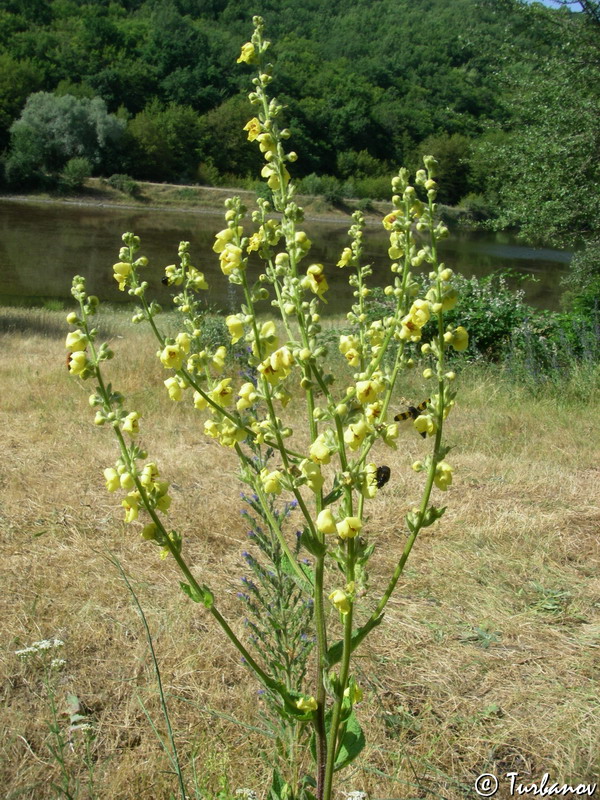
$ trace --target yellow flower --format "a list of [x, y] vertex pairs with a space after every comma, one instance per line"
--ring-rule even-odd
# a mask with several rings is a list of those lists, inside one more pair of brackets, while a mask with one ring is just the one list
[[[266, 164], [261, 171], [261, 176], [267, 179], [267, 185], [274, 191], [278, 190], [281, 186], [281, 178], [278, 169], [270, 164]], [[285, 186], [289, 181], [290, 177], [289, 173], [285, 167], [281, 167], [281, 172]]]
[[174, 401], [181, 401], [182, 397], [182, 389], [179, 383], [175, 377], [171, 377], [164, 381], [164, 384], [167, 388], [170, 399]]
[[156, 481], [159, 476], [158, 466], [153, 462], [149, 462], [151, 463], [146, 464], [142, 470], [140, 477], [140, 481], [144, 487], [150, 487], [152, 483]]
[[217, 349], [214, 354], [212, 360], [212, 365], [215, 370], [220, 373], [224, 367], [227, 351], [225, 346], [221, 345]]
[[358, 366], [360, 363], [360, 342], [357, 336], [351, 335], [340, 335], [339, 352], [344, 355], [350, 366]]
[[278, 494], [282, 491], [281, 478], [281, 473], [276, 470], [269, 472], [268, 468], [263, 468], [260, 473], [260, 477], [265, 493], [271, 493]]
[[166, 513], [171, 505], [172, 499], [169, 495], [165, 494], [158, 498], [156, 504], [156, 508], [162, 512]]
[[90, 363], [87, 358], [85, 351], [78, 351], [71, 354], [69, 364], [69, 373], [76, 375], [82, 375], [88, 367]]
[[87, 346], [87, 337], [85, 333], [79, 329], [68, 333], [65, 343], [66, 349], [72, 352], [77, 352], [84, 351]]
[[203, 273], [193, 267], [188, 267], [188, 279], [191, 287], [197, 291], [202, 290], [208, 290], [208, 284]]
[[184, 354], [188, 354], [190, 347], [190, 335], [186, 332], [180, 332], [176, 338], [176, 343]]
[[203, 395], [199, 392], [195, 390], [193, 397], [194, 407], [200, 411], [208, 406], [208, 402]]
[[436, 433], [437, 427], [435, 421], [430, 414], [420, 414], [414, 421], [414, 426], [419, 433], [431, 436]]
[[324, 479], [319, 466], [313, 462], [307, 459], [305, 459], [300, 465], [303, 473], [306, 477], [308, 487], [315, 493], [319, 492], [323, 485]]
[[329, 287], [325, 276], [323, 273], [323, 264], [313, 264], [307, 268], [307, 283], [312, 292], [321, 298], [325, 302], [327, 302], [323, 296]]
[[231, 404], [233, 397], [233, 388], [230, 386], [231, 378], [224, 378], [208, 393], [209, 396], [214, 402], [223, 407], [227, 407]]
[[254, 141], [261, 132], [261, 125], [259, 120], [255, 116], [244, 126], [243, 130], [248, 132], [248, 141]]
[[328, 598], [341, 614], [347, 614], [351, 608], [350, 600], [346, 593], [340, 589], [336, 589], [330, 594]]
[[125, 510], [125, 522], [130, 523], [137, 519], [138, 515], [139, 497], [139, 492], [130, 492], [125, 499], [123, 499], [121, 504]]
[[365, 437], [369, 431], [369, 427], [364, 419], [357, 420], [357, 422], [350, 424], [344, 433], [344, 440], [351, 450], [357, 450], [360, 446]]
[[344, 691], [344, 697], [349, 698], [352, 704], [358, 703], [363, 700], [363, 690], [354, 683], [352, 695], [351, 694], [349, 685]]
[[215, 237], [216, 241], [213, 246], [213, 251], [217, 253], [221, 253], [224, 249], [227, 243], [231, 242], [236, 232], [231, 228], [227, 228], [217, 233]]
[[119, 285], [119, 290], [123, 291], [127, 283], [127, 279], [130, 275], [132, 271], [132, 267], [131, 264], [124, 262], [119, 262], [113, 265], [114, 278], [118, 281]]
[[114, 468], [106, 468], [103, 473], [106, 483], [106, 487], [109, 492], [113, 492], [120, 488], [120, 476]]
[[122, 430], [128, 433], [133, 439], [139, 432], [139, 414], [136, 412], [130, 412], [125, 418], [122, 426]]
[[385, 388], [383, 383], [379, 379], [379, 374], [374, 374], [370, 380], [356, 382], [356, 395], [358, 402], [362, 404], [362, 405], [373, 402], [376, 398], [383, 390]]
[[324, 440], [323, 435], [319, 435], [310, 447], [309, 451], [310, 457], [316, 464], [329, 464], [331, 457], [331, 453]]
[[224, 275], [228, 276], [232, 274], [235, 269], [243, 269], [243, 252], [241, 248], [236, 245], [228, 242], [220, 253], [220, 266]]
[[219, 434], [219, 429], [216, 422], [213, 420], [206, 420], [204, 423], [204, 429], [206, 434], [213, 438], [217, 438]]
[[239, 399], [236, 404], [237, 409], [241, 411], [248, 408], [253, 405], [257, 398], [257, 394], [256, 389], [253, 383], [247, 382], [242, 385], [238, 391]]
[[458, 293], [456, 289], [450, 288], [442, 294], [442, 300], [441, 305], [443, 311], [448, 311], [454, 309], [458, 301], [459, 297]]
[[226, 319], [226, 324], [233, 344], [237, 343], [244, 335], [244, 328], [242, 320], [240, 319], [238, 315], [229, 315]]
[[396, 212], [391, 212], [383, 218], [382, 223], [387, 230], [391, 230], [394, 223], [397, 220], [398, 216]]
[[413, 303], [409, 311], [409, 315], [417, 326], [421, 328], [430, 320], [430, 307], [427, 300], [417, 299]]
[[219, 442], [224, 446], [232, 448], [238, 443], [246, 438], [247, 434], [244, 429], [238, 427], [226, 418], [219, 426]]
[[337, 266], [342, 268], [348, 266], [351, 262], [353, 257], [352, 250], [348, 247], [343, 249], [340, 259], [337, 263]]
[[421, 331], [419, 327], [415, 325], [411, 317], [407, 316], [401, 320], [401, 329], [398, 335], [401, 340], [419, 341], [421, 337]]
[[165, 368], [169, 368], [177, 370], [181, 368], [185, 354], [179, 345], [168, 345], [162, 350], [164, 351], [158, 353], [161, 362]]
[[434, 483], [440, 490], [445, 491], [452, 484], [453, 470], [451, 466], [446, 462], [443, 461], [437, 464], [434, 479]]
[[389, 258], [393, 260], [400, 259], [404, 254], [404, 249], [402, 239], [402, 234], [396, 231], [392, 231], [390, 235], [390, 246], [388, 249], [388, 254]]
[[258, 135], [257, 139], [259, 143], [259, 148], [262, 153], [274, 153], [277, 149], [277, 145], [275, 141], [270, 133], [262, 133]]
[[[259, 343], [262, 353], [267, 356], [277, 349], [279, 341], [276, 332], [275, 324], [271, 319], [261, 325], [261, 328], [259, 332]], [[253, 354], [257, 357], [259, 356], [259, 350], [256, 342], [253, 342], [252, 349]]]
[[294, 361], [292, 354], [286, 346], [284, 346], [273, 353], [266, 359], [258, 365], [257, 369], [266, 379], [272, 385], [274, 385], [288, 376]]
[[468, 331], [462, 326], [458, 326], [454, 331], [452, 337], [451, 343], [455, 350], [461, 352], [466, 350], [469, 342], [468, 337]]
[[256, 232], [252, 234], [249, 238], [247, 246], [247, 252], [258, 251], [263, 241], [262, 228], [261, 231]]
[[365, 418], [370, 425], [378, 423], [382, 414], [383, 406], [381, 401], [378, 400], [365, 406], [364, 411]]
[[236, 63], [244, 62], [250, 64], [255, 63], [256, 59], [256, 53], [254, 45], [250, 42], [248, 42], [243, 45], [241, 49], [241, 53]]
[[317, 529], [322, 533], [327, 534], [333, 534], [337, 532], [336, 525], [332, 514], [329, 509], [323, 509], [317, 517], [316, 524]]
[[363, 480], [361, 486], [361, 494], [366, 498], [370, 498], [374, 497], [378, 490], [377, 481], [377, 466], [373, 463], [368, 463], [365, 468]]
[[318, 706], [317, 702], [313, 696], [308, 697], [303, 697], [296, 701], [296, 707], [300, 710], [306, 712], [313, 711], [317, 710]]
[[125, 472], [120, 475], [120, 487], [125, 490], [130, 490], [135, 486], [135, 482], [132, 474], [128, 472]]
[[381, 433], [381, 436], [385, 444], [394, 449], [397, 447], [395, 441], [398, 437], [399, 433], [399, 428], [398, 424], [394, 422], [386, 425]]
[[362, 527], [362, 521], [357, 517], [346, 517], [345, 519], [337, 523], [336, 526], [339, 538], [346, 539], [356, 538]]

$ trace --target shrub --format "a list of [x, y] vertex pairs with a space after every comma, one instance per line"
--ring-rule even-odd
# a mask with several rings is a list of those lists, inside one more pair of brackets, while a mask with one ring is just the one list
[[66, 164], [59, 176], [59, 183], [60, 187], [68, 191], [78, 190], [82, 188], [86, 180], [91, 175], [92, 169], [90, 161], [86, 158], [82, 157], [71, 158]]
[[119, 173], [115, 173], [108, 178], [106, 182], [111, 187], [131, 197], [138, 197], [140, 194], [140, 188], [138, 183], [128, 175]]

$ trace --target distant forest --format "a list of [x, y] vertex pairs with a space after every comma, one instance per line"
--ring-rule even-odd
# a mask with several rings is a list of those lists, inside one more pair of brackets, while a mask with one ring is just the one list
[[569, 4], [555, 9], [514, 0], [290, 0], [6, 0], [0, 4], [0, 170], [5, 191], [52, 184], [69, 174], [126, 175], [133, 179], [238, 186], [255, 180], [261, 160], [241, 129], [253, 113], [247, 99], [252, 70], [235, 62], [251, 31], [252, 14], [263, 15], [276, 67], [272, 90], [287, 106], [286, 117], [299, 158], [293, 168], [307, 190], [373, 199], [388, 194], [389, 177], [402, 163], [415, 169], [424, 153], [433, 153], [440, 162], [441, 201], [495, 220], [498, 226], [518, 225], [526, 234], [564, 243], [598, 234], [600, 214], [600, 15], [597, 2], [588, 1], [577, 14]]

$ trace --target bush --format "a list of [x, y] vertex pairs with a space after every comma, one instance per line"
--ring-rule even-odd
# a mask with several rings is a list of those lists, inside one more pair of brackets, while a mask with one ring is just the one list
[[465, 214], [469, 221], [476, 222], [481, 222], [491, 218], [493, 214], [493, 209], [491, 204], [481, 193], [470, 192], [461, 199], [459, 203], [459, 209]]
[[124, 174], [116, 173], [109, 177], [106, 181], [108, 185], [117, 190], [132, 197], [138, 197], [140, 194], [140, 188], [138, 183], [128, 175]]
[[81, 189], [85, 182], [90, 176], [92, 171], [92, 167], [90, 161], [84, 157], [76, 157], [69, 160], [66, 164], [64, 169], [59, 176], [59, 184], [61, 188], [70, 191]]
[[565, 306], [571, 310], [591, 320], [596, 319], [600, 316], [600, 239], [594, 239], [587, 242], [585, 248], [573, 256], [568, 274], [563, 278], [563, 284], [567, 290], [563, 298]]
[[338, 179], [333, 176], [326, 175], [320, 176], [315, 173], [311, 173], [298, 181], [298, 193], [308, 195], [317, 196], [321, 195], [330, 203], [334, 205], [340, 203], [344, 195], [342, 184]]

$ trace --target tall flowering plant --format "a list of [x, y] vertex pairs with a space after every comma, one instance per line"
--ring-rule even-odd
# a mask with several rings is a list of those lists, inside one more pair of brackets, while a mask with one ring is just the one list
[[[169, 485], [139, 443], [140, 412], [128, 408], [124, 397], [104, 379], [104, 362], [114, 356], [106, 344], [97, 345], [93, 320], [99, 300], [87, 294], [83, 277], [75, 277], [72, 290], [80, 309], [67, 317], [75, 329], [66, 338], [71, 374], [97, 382], [89, 403], [96, 409], [95, 424], [112, 426], [121, 452], [117, 462], [103, 471], [108, 491], [121, 493], [126, 523], [141, 522], [141, 535], [175, 560], [183, 576], [181, 589], [216, 621], [273, 700], [286, 726], [309, 733], [312, 764], [293, 764], [287, 776], [275, 771], [270, 796], [331, 798], [334, 777], [357, 757], [366, 742], [355, 709], [363, 694], [352, 669], [352, 657], [359, 645], [380, 624], [419, 532], [440, 518], [445, 509], [431, 502], [434, 489], [445, 492], [454, 476], [442, 438], [444, 423], [454, 403], [454, 373], [446, 367], [448, 349], [465, 350], [468, 340], [465, 328], [445, 326], [444, 313], [456, 305], [453, 272], [438, 261], [438, 242], [448, 231], [436, 218], [436, 161], [426, 156], [412, 184], [404, 168], [392, 179], [392, 209], [382, 221], [390, 237], [391, 278], [384, 291], [393, 305], [388, 316], [371, 322], [367, 313], [371, 268], [362, 263], [364, 217], [356, 211], [348, 241], [335, 268], [347, 271], [355, 299], [347, 316], [354, 332], [339, 337], [339, 349], [351, 370], [347, 382], [339, 387], [329, 367], [327, 348], [319, 343], [321, 303], [326, 303], [329, 289], [325, 265], [310, 262], [311, 241], [303, 228], [304, 214], [294, 200], [294, 187], [288, 168], [297, 155], [286, 147], [291, 132], [280, 123], [283, 107], [267, 93], [273, 76], [261, 18], [254, 17], [254, 33], [237, 60], [258, 68], [249, 97], [256, 114], [245, 127], [249, 141], [257, 144], [266, 161], [261, 173], [272, 193], [272, 203], [259, 198], [249, 224], [247, 210], [237, 196], [226, 201], [225, 228], [216, 234], [214, 246], [223, 274], [244, 293], [240, 312], [225, 319], [232, 344], [246, 342], [250, 378], [241, 383], [222, 375], [227, 350], [202, 348], [202, 318], [197, 294], [208, 287], [203, 274], [191, 263], [188, 242], [179, 244], [179, 264], [166, 267], [164, 281], [178, 290], [173, 300], [181, 318], [181, 331], [173, 338], [165, 336], [157, 321], [161, 308], [146, 298], [148, 283], [142, 277], [147, 264], [137, 236], [126, 232], [114, 272], [119, 288], [138, 299], [140, 306], [132, 321], [149, 323], [158, 341], [157, 356], [169, 376], [163, 382], [173, 402], [191, 401], [203, 421], [205, 434], [238, 454], [241, 478], [248, 484], [280, 553], [283, 570], [311, 603], [315, 641], [312, 670], [295, 687], [249, 651], [219, 611], [212, 585], [195, 579], [184, 556], [181, 537], [166, 521], [170, 506]], [[390, 418], [389, 407], [401, 374], [414, 363], [418, 348], [422, 356], [424, 382], [432, 384], [427, 402], [411, 411], [417, 431], [431, 443], [427, 457], [411, 465], [424, 479], [420, 503], [405, 515], [407, 539], [384, 586], [369, 587], [368, 566], [377, 543], [365, 515], [368, 503], [389, 479], [389, 469], [377, 465], [370, 452], [377, 442], [395, 450], [399, 424]], [[272, 501], [278, 495], [296, 504], [302, 516], [300, 546], [292, 542]], [[306, 413], [284, 420], [293, 393], [300, 396]], [[254, 281], [248, 277], [248, 259], [255, 252], [264, 266]], [[259, 321], [258, 312], [268, 299], [279, 321]], [[424, 265], [430, 270], [424, 291], [411, 271]], [[261, 448], [272, 450], [278, 459], [275, 468], [255, 455]], [[427, 326], [427, 342], [419, 344]]]

